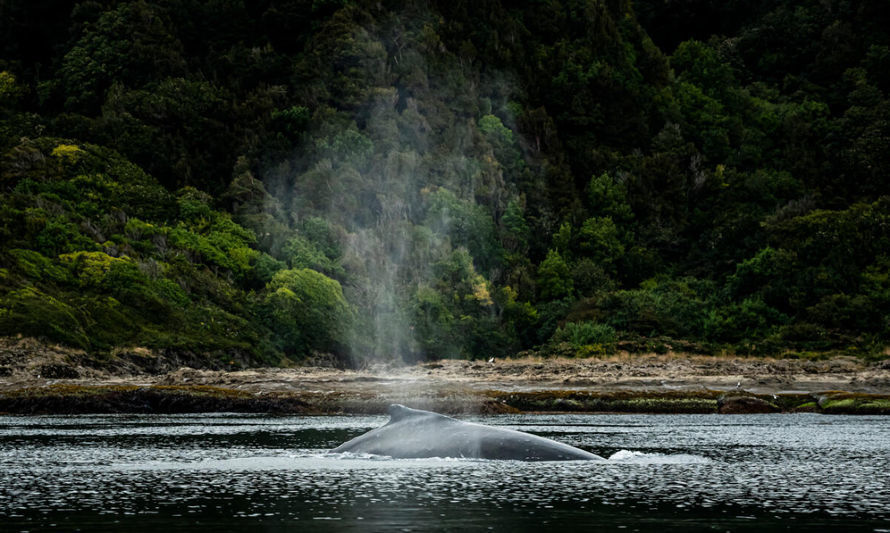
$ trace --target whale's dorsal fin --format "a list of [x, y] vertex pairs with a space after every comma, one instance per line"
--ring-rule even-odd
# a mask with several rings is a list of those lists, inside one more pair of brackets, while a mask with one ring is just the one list
[[436, 417], [449, 418], [433, 412], [410, 408], [400, 404], [391, 404], [388, 409], [388, 414], [390, 415], [390, 419], [389, 423], [393, 423], [412, 418], [423, 417]]

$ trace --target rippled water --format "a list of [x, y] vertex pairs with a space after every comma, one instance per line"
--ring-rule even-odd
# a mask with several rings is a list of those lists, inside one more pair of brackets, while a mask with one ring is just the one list
[[460, 530], [531, 531], [601, 528], [632, 531], [729, 530], [828, 530], [890, 531], [890, 417], [855, 417], [812, 415], [668, 415], [555, 415], [476, 417], [474, 421], [518, 429], [553, 438], [610, 458], [608, 462], [525, 463], [509, 461], [449, 460], [411, 460], [322, 456], [322, 452], [385, 422], [387, 417], [281, 417], [218, 415], [144, 416], [0, 417], [0, 530], [156, 530], [163, 527], [197, 530], [405, 531]]

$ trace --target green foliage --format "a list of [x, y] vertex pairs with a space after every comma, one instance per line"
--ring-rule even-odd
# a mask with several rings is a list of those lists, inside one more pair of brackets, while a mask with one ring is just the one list
[[588, 188], [588, 193], [592, 211], [602, 217], [608, 217], [617, 223], [626, 223], [633, 219], [633, 213], [627, 201], [625, 188], [617, 183], [606, 172], [598, 176], [591, 178]]
[[342, 275], [343, 271], [341, 267], [324, 253], [310, 240], [300, 235], [296, 235], [285, 243], [282, 249], [282, 254], [290, 268], [295, 269], [301, 269], [308, 268], [322, 272], [328, 275], [334, 275], [338, 274]]
[[594, 217], [586, 220], [582, 225], [577, 235], [580, 251], [602, 265], [611, 265], [621, 258], [624, 253], [624, 247], [620, 240], [618, 229], [611, 217]]
[[412, 314], [414, 315], [415, 331], [415, 336], [426, 357], [433, 359], [441, 358], [456, 357], [460, 356], [460, 346], [454, 339], [456, 325], [456, 318], [448, 301], [441, 292], [431, 287], [420, 286], [414, 294]]
[[671, 65], [680, 77], [689, 81], [700, 87], [706, 88], [706, 91], [719, 97], [731, 86], [735, 84], [734, 74], [730, 65], [726, 61], [719, 57], [718, 52], [706, 44], [695, 40], [681, 42], [671, 57]]
[[481, 118], [478, 125], [481, 132], [492, 147], [496, 159], [507, 174], [514, 179], [518, 177], [524, 165], [513, 131], [504, 125], [497, 116], [489, 114]]
[[194, 224], [200, 224], [210, 217], [211, 213], [211, 208], [209, 204], [212, 200], [210, 196], [192, 187], [187, 187], [180, 190], [178, 193], [177, 203], [179, 208], [179, 214], [180, 218], [187, 222]]
[[288, 354], [305, 354], [311, 350], [332, 351], [341, 343], [350, 319], [351, 311], [343, 295], [341, 287], [338, 282], [310, 269], [288, 269], [277, 272], [266, 286], [262, 302], [263, 314], [280, 340], [282, 349]]
[[310, 110], [304, 106], [293, 106], [286, 109], [273, 111], [271, 116], [273, 123], [279, 128], [291, 139], [295, 139], [307, 129], [311, 116]]
[[266, 253], [260, 253], [260, 254], [254, 266], [254, 273], [258, 281], [264, 285], [268, 283], [278, 271], [286, 269], [287, 265], [285, 262], [278, 260]]
[[180, 193], [178, 210], [174, 197], [138, 168], [109, 150], [86, 144], [72, 144], [51, 138], [24, 142], [6, 155], [16, 171], [4, 177], [16, 184], [4, 193], [0, 220], [20, 247], [13, 248], [13, 239], [4, 240], [3, 256], [9, 258], [11, 268], [0, 283], [0, 304], [4, 309], [3, 335], [19, 333], [38, 336], [95, 351], [136, 344], [164, 348], [241, 350], [257, 360], [276, 355], [266, 352], [258, 338], [269, 334], [250, 321], [250, 297], [246, 291], [231, 286], [232, 277], [254, 280], [253, 265], [261, 253], [251, 247], [256, 242], [253, 233], [235, 224], [228, 215], [209, 208], [209, 197], [193, 189]]
[[709, 310], [715, 305], [714, 283], [690, 278], [683, 278], [674, 280], [657, 278], [645, 281], [639, 289], [614, 291], [607, 294], [600, 300], [592, 302], [594, 307], [583, 312], [584, 315], [591, 316], [621, 331], [627, 331], [646, 336], [662, 336], [680, 338], [702, 339]]
[[319, 217], [307, 217], [300, 222], [300, 233], [304, 236], [322, 253], [332, 261], [336, 260], [342, 256], [341, 237], [336, 228], [330, 224], [327, 220]]
[[60, 70], [61, 84], [64, 90], [66, 108], [79, 111], [92, 111], [103, 101], [104, 94], [113, 82], [136, 83], [185, 71], [185, 62], [181, 56], [181, 44], [172, 36], [168, 18], [162, 10], [147, 2], [121, 3], [117, 8], [103, 13], [95, 23], [87, 25], [78, 41], [64, 56]]
[[89, 248], [95, 248], [96, 244], [89, 238], [81, 234], [78, 227], [73, 223], [58, 217], [54, 217], [47, 220], [40, 231], [35, 238], [35, 244], [39, 251], [47, 255], [55, 255], [80, 249]]
[[512, 251], [522, 251], [528, 248], [530, 237], [530, 229], [519, 204], [516, 200], [512, 200], [508, 203], [500, 222], [504, 229], [504, 235], [502, 239], [505, 243], [505, 249]]
[[135, 282], [141, 277], [132, 260], [127, 257], [117, 258], [108, 255], [102, 252], [81, 252], [63, 254], [59, 256], [61, 263], [69, 268], [79, 287], [86, 288], [100, 287], [107, 284], [106, 288], [113, 291], [127, 288], [128, 284]]
[[787, 280], [787, 275], [798, 269], [796, 255], [788, 250], [766, 247], [758, 252], [755, 256], [736, 265], [736, 272], [727, 279], [727, 286], [731, 294], [737, 298], [743, 298], [758, 293], [765, 301], [780, 305], [789, 305], [792, 287], [785, 284]]
[[361, 165], [373, 152], [374, 148], [372, 140], [355, 128], [347, 128], [334, 134], [330, 137], [321, 138], [316, 141], [316, 149], [326, 157], [339, 166], [347, 164], [354, 165]]
[[24, 249], [12, 249], [8, 251], [9, 256], [15, 261], [15, 266], [25, 277], [37, 280], [45, 280], [63, 282], [67, 280], [68, 276], [64, 269], [55, 264], [48, 258], [36, 251]]
[[571, 224], [567, 222], [563, 222], [556, 233], [552, 237], [553, 245], [556, 251], [563, 253], [567, 253], [570, 249], [572, 237], [572, 228]]
[[728, 157], [730, 148], [729, 127], [730, 119], [721, 102], [706, 94], [699, 86], [686, 82], [681, 81], [674, 87], [676, 102], [684, 119], [683, 135], [694, 141], [701, 149], [703, 154], [711, 160], [717, 161], [724, 160]]
[[86, 348], [91, 345], [91, 340], [84, 329], [81, 319], [81, 314], [76, 308], [45, 293], [32, 286], [26, 286], [5, 294], [0, 305], [0, 335], [24, 334], [39, 337], [45, 337], [77, 347]]
[[442, 234], [449, 236], [453, 247], [465, 247], [483, 271], [499, 266], [503, 253], [500, 244], [496, 237], [495, 226], [491, 216], [480, 206], [470, 201], [461, 200], [452, 192], [444, 188], [440, 188], [428, 194], [428, 209], [425, 224]]
[[493, 115], [489, 114], [482, 117], [479, 121], [479, 130], [485, 135], [489, 136], [496, 142], [508, 145], [512, 144], [514, 140], [513, 132], [509, 128], [505, 127], [499, 118]]
[[[551, 341], [584, 342], [593, 326], [651, 347], [682, 339], [729, 351], [841, 349], [880, 355], [890, 338], [889, 193], [890, 51], [888, 12], [868, 3], [808, 2], [708, 3], [691, 10], [676, 2], [531, 2], [514, 5], [438, 1], [400, 6], [363, 1], [267, 2], [126, 1], [77, 3], [71, 10], [49, 9], [47, 2], [16, 2], [0, 23], [0, 305], [4, 332], [40, 335], [95, 351], [136, 344], [187, 350], [232, 350], [258, 362], [325, 349], [359, 358], [475, 357], [510, 353]], [[332, 320], [345, 306], [357, 311], [348, 332]], [[602, 353], [613, 341], [592, 340], [593, 352]]]
[[786, 316], [757, 298], [748, 298], [739, 303], [720, 307], [712, 311], [704, 325], [705, 334], [708, 339], [717, 341], [728, 342], [751, 341], [765, 338], [779, 325], [784, 323], [788, 320]]
[[518, 293], [509, 286], [500, 290], [497, 296], [498, 305], [502, 309], [506, 323], [512, 326], [514, 337], [521, 347], [537, 344], [537, 327], [539, 320], [539, 311], [530, 301], [520, 301]]
[[560, 323], [567, 317], [573, 302], [571, 298], [557, 300], [537, 304], [537, 310], [538, 320], [535, 344], [542, 344], [551, 338], [558, 328]]
[[613, 291], [617, 288], [617, 283], [610, 275], [602, 265], [589, 258], [585, 257], [578, 260], [572, 266], [571, 274], [574, 288], [578, 291], [579, 296], [590, 296], [601, 293]]
[[575, 349], [580, 349], [586, 346], [596, 345], [605, 346], [613, 345], [617, 340], [617, 334], [614, 328], [606, 324], [601, 324], [590, 322], [571, 322], [566, 324], [555, 332], [551, 340], [555, 343], [567, 342]]
[[15, 75], [5, 70], [0, 71], [0, 109], [12, 107], [16, 104], [23, 94], [24, 90], [17, 82]]
[[[432, 275], [433, 284], [420, 284], [410, 298], [412, 337], [416, 341], [420, 356], [428, 358], [456, 357], [471, 358], [508, 355], [517, 349], [517, 336], [530, 333], [525, 329], [533, 327], [535, 311], [530, 305], [516, 302], [514, 293], [510, 291], [493, 293], [491, 285], [474, 267], [471, 256], [466, 249], [457, 249], [448, 254], [435, 264]], [[498, 313], [508, 313], [516, 317], [518, 327], [507, 328], [498, 318]]]
[[538, 286], [542, 300], [555, 300], [571, 296], [573, 292], [573, 284], [568, 265], [562, 256], [556, 250], [549, 250], [546, 258], [541, 264], [538, 269]]
[[[217, 176], [228, 176], [236, 162], [234, 151], [238, 142], [226, 125], [239, 110], [232, 107], [230, 93], [205, 81], [171, 77], [157, 78], [138, 89], [119, 83], [112, 84], [108, 91], [100, 120], [92, 125], [96, 139], [115, 148], [142, 167], [171, 189], [184, 186], [191, 186], [215, 193], [224, 189]], [[245, 106], [267, 107], [272, 102], [249, 102]]]

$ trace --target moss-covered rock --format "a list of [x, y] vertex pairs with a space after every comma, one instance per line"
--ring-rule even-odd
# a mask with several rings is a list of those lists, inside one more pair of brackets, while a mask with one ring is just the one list
[[818, 395], [817, 405], [823, 413], [832, 414], [890, 414], [890, 395], [886, 395], [859, 393], [852, 393], [840, 391], [833, 391]]

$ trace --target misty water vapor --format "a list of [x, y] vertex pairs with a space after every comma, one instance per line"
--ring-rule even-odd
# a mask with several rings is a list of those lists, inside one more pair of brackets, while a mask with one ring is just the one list
[[[309, 241], [309, 247], [320, 248], [317, 238], [300, 233], [302, 221], [312, 216], [326, 221], [338, 249], [321, 259], [337, 264], [326, 272], [340, 281], [346, 298], [354, 310], [354, 317], [343, 339], [354, 362], [398, 362], [443, 356], [469, 355], [461, 339], [473, 334], [478, 323], [497, 321], [492, 284], [500, 272], [501, 255], [496, 222], [509, 200], [516, 196], [488, 140], [477, 124], [483, 116], [502, 124], [490, 111], [495, 100], [503, 111], [513, 88], [501, 81], [484, 83], [486, 98], [480, 95], [480, 81], [454, 61], [429, 62], [420, 32], [398, 19], [378, 27], [354, 29], [351, 50], [338, 50], [333, 59], [347, 61], [362, 98], [353, 109], [337, 109], [321, 99], [311, 102], [312, 117], [308, 133], [293, 158], [269, 173], [265, 180], [275, 202], [280, 202], [300, 237]], [[284, 257], [290, 267], [320, 268], [301, 256]]]

